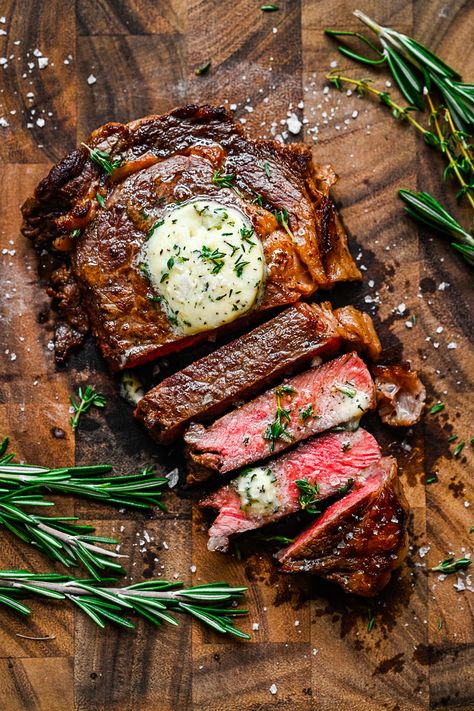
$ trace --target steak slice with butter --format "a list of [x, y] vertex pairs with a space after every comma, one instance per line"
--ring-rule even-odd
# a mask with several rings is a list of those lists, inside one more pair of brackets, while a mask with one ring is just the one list
[[317, 434], [353, 420], [359, 420], [364, 413], [375, 406], [375, 388], [367, 367], [357, 354], [352, 352], [286, 380], [282, 384], [223, 416], [206, 429], [203, 425], [192, 423], [184, 436], [190, 470], [189, 482], [199, 481], [214, 473], [225, 473], [262, 460], [286, 449], [291, 445]]
[[[238, 209], [245, 219], [247, 233], [257, 238], [264, 253], [265, 277], [257, 298], [247, 306], [245, 316], [230, 313], [229, 319], [254, 317], [267, 310], [295, 303], [338, 282], [360, 279], [361, 275], [348, 250], [346, 238], [328, 191], [335, 177], [331, 169], [313, 165], [311, 148], [302, 144], [282, 145], [275, 141], [250, 140], [242, 128], [223, 107], [189, 105], [160, 116], [149, 116], [126, 124], [109, 123], [93, 132], [84, 146], [69, 153], [38, 185], [33, 196], [23, 204], [23, 233], [33, 241], [44, 262], [47, 252], [52, 260], [48, 291], [59, 311], [55, 343], [57, 361], [63, 361], [69, 349], [83, 340], [89, 326], [112, 370], [122, 370], [186, 347], [216, 332], [205, 321], [200, 332], [189, 335], [152, 289], [142, 259], [148, 234], [163, 224], [169, 211], [197, 198], [219, 202], [223, 211], [226, 207]], [[187, 276], [183, 261], [178, 268]]]
[[140, 400], [134, 414], [160, 443], [169, 443], [176, 439], [191, 421], [206, 421], [221, 414], [239, 400], [248, 399], [283, 376], [308, 364], [315, 357], [327, 358], [344, 348], [367, 352], [374, 358], [378, 356], [380, 345], [370, 317], [352, 307], [343, 308], [332, 311], [329, 303], [319, 304], [298, 304], [287, 309], [269, 321], [163, 380]]
[[208, 549], [226, 551], [230, 535], [256, 529], [301, 510], [301, 490], [295, 482], [305, 480], [315, 491], [315, 501], [322, 501], [347, 489], [356, 490], [363, 486], [371, 465], [381, 458], [380, 448], [373, 436], [361, 428], [354, 432], [341, 432], [324, 434], [311, 439], [278, 458], [258, 467], [245, 469], [236, 479], [203, 499], [200, 507], [218, 509], [218, 514], [209, 530]]
[[305, 531], [298, 536], [294, 542], [277, 554], [277, 558], [284, 572], [310, 572], [337, 583], [347, 592], [369, 597], [381, 591], [389, 581], [392, 571], [401, 565], [406, 555], [408, 547], [407, 525], [409, 509], [398, 479], [396, 461], [390, 456], [373, 465], [362, 486], [331, 506]]

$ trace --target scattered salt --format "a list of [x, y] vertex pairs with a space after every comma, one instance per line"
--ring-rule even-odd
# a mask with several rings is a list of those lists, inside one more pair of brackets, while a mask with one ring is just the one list
[[90, 85], [91, 85], [95, 84], [97, 80], [95, 76], [92, 74], [90, 74], [87, 79], [87, 83]]
[[276, 695], [278, 690], [278, 689], [275, 683], [273, 683], [269, 689], [269, 690], [272, 695]]
[[49, 64], [49, 60], [48, 57], [39, 57], [38, 60], [38, 66], [40, 70], [41, 70], [45, 69], [48, 65]]

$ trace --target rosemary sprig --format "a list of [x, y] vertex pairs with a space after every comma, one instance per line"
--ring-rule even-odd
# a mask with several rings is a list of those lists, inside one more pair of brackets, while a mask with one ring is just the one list
[[74, 432], [77, 429], [81, 415], [89, 411], [91, 407], [104, 408], [106, 404], [106, 399], [101, 393], [97, 392], [94, 386], [88, 385], [85, 389], [79, 386], [78, 393], [79, 400], [77, 401], [72, 397], [70, 397], [70, 402], [74, 412], [74, 415], [70, 417], [70, 423]]
[[70, 494], [122, 506], [146, 509], [156, 506], [166, 511], [166, 507], [161, 500], [163, 492], [168, 486], [168, 478], [156, 476], [152, 468], [146, 466], [141, 472], [127, 475], [105, 477], [113, 468], [109, 465], [102, 465], [67, 467], [54, 469], [28, 464], [20, 464], [13, 462], [14, 454], [5, 454], [9, 439], [5, 437], [0, 444], [0, 485], [4, 493], [20, 489], [27, 485], [32, 490], [44, 490]]
[[[368, 93], [377, 96], [382, 103], [391, 109], [394, 117], [408, 122], [422, 134], [426, 143], [440, 151], [446, 157], [447, 165], [443, 175], [445, 180], [454, 175], [460, 187], [456, 196], [458, 200], [465, 197], [474, 209], [474, 159], [470, 137], [474, 123], [474, 86], [462, 82], [460, 74], [450, 67], [432, 52], [415, 40], [391, 28], [383, 27], [358, 10], [353, 13], [377, 35], [379, 46], [361, 33], [349, 31], [326, 30], [326, 34], [333, 37], [355, 37], [363, 41], [374, 53], [373, 57], [362, 55], [344, 46], [339, 47], [339, 51], [345, 56], [367, 65], [377, 65], [386, 64], [401, 93], [408, 102], [408, 106], [402, 107], [392, 99], [389, 93], [372, 87], [369, 79], [353, 79], [335, 71], [326, 76], [339, 90], [344, 83], [356, 86], [359, 94]], [[409, 214], [419, 221], [460, 241], [452, 245], [470, 265], [474, 265], [474, 238], [459, 225], [439, 203], [427, 193], [411, 193], [403, 189], [399, 195], [410, 204]], [[429, 124], [426, 128], [412, 116], [414, 111], [429, 112]], [[435, 94], [442, 101], [435, 105]]]
[[290, 421], [290, 411], [282, 407], [281, 402], [282, 396], [297, 392], [291, 386], [283, 385], [275, 389], [275, 393], [277, 408], [274, 420], [267, 426], [263, 434], [263, 438], [270, 441], [270, 451], [273, 452], [275, 447], [275, 443], [280, 439], [287, 442], [291, 442], [295, 438], [286, 430]]
[[301, 508], [311, 514], [318, 514], [322, 512], [315, 507], [319, 499], [320, 490], [316, 481], [312, 486], [306, 478], [305, 479], [301, 479], [294, 481], [300, 492], [298, 501]]
[[452, 556], [442, 561], [439, 565], [430, 569], [434, 572], [440, 572], [444, 574], [450, 574], [458, 572], [459, 570], [468, 568], [472, 562], [470, 558], [460, 558], [456, 560]]
[[67, 567], [83, 564], [92, 576], [99, 580], [101, 571], [107, 569], [119, 574], [125, 573], [124, 568], [113, 559], [126, 557], [96, 544], [118, 544], [118, 539], [92, 535], [96, 529], [88, 525], [78, 525], [68, 522], [76, 521], [78, 517], [51, 517], [28, 514], [21, 507], [38, 506], [52, 506], [53, 502], [48, 501], [32, 487], [25, 488], [5, 493], [0, 497], [0, 523], [21, 540], [34, 546], [53, 560], [58, 561]]
[[68, 600], [76, 605], [96, 623], [103, 628], [108, 621], [130, 629], [134, 628], [134, 624], [122, 615], [133, 612], [159, 626], [164, 622], [177, 626], [178, 622], [169, 611], [191, 615], [220, 633], [229, 634], [242, 639], [250, 639], [249, 635], [234, 626], [232, 618], [248, 612], [233, 606], [246, 591], [246, 587], [232, 587], [225, 583], [219, 582], [183, 588], [182, 583], [159, 580], [152, 580], [124, 587], [112, 587], [104, 584], [112, 581], [102, 578], [99, 582], [78, 579], [54, 573], [38, 574], [20, 570], [0, 570], [0, 603], [26, 615], [30, 614], [30, 609], [19, 600], [35, 595], [56, 600]]
[[94, 149], [89, 146], [85, 143], [80, 143], [88, 150], [91, 160], [99, 166], [107, 175], [111, 175], [114, 171], [114, 170], [122, 165], [122, 159], [112, 159], [110, 155], [106, 152], [99, 149]]
[[454, 248], [459, 251], [465, 260], [474, 267], [474, 237], [463, 229], [459, 223], [446, 211], [444, 207], [429, 194], [425, 192], [414, 192], [404, 189], [400, 189], [398, 194], [406, 204], [405, 211], [420, 222], [427, 225], [433, 229], [454, 238], [456, 241], [450, 243]]

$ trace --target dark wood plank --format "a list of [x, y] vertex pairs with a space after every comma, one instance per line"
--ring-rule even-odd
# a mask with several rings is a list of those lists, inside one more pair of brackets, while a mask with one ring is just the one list
[[1, 68], [3, 77], [0, 112], [10, 125], [1, 129], [0, 155], [4, 161], [30, 163], [58, 160], [75, 145], [76, 113], [75, 107], [76, 71], [74, 59], [75, 49], [75, 0], [54, 0], [44, 3], [39, 0], [27, 0], [19, 4], [9, 0], [2, 3], [2, 14], [7, 19], [2, 28], [7, 33], [0, 36], [0, 55], [9, 61]]

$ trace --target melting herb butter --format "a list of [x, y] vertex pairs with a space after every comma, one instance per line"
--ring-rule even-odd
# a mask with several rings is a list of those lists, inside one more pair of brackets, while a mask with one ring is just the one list
[[157, 293], [170, 321], [187, 334], [191, 334], [215, 328], [236, 319], [251, 309], [257, 300], [265, 275], [264, 255], [262, 245], [245, 215], [238, 209], [205, 199], [197, 199], [175, 207], [167, 212], [152, 229], [141, 257], [152, 288]]
[[280, 503], [276, 484], [276, 478], [269, 467], [256, 467], [244, 471], [233, 483], [241, 500], [241, 509], [253, 515], [258, 516], [271, 514], [277, 511]]

